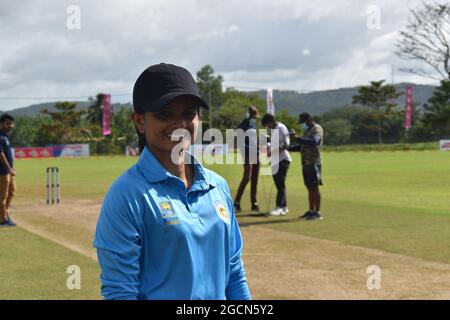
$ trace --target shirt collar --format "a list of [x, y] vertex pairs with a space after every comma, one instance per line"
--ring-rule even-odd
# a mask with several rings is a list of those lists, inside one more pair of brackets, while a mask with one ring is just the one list
[[[153, 183], [159, 182], [175, 176], [170, 173], [159, 161], [147, 147], [145, 147], [137, 163], [137, 167], [141, 174], [145, 177], [148, 182]], [[207, 190], [211, 187], [215, 187], [216, 185], [215, 181], [206, 174], [205, 170], [199, 161], [190, 153], [186, 152], [186, 157], [192, 159], [191, 162], [194, 167], [194, 181], [189, 191], [200, 190]]]

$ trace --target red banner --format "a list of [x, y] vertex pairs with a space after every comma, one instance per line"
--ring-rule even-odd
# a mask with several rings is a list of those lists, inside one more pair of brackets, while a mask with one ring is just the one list
[[53, 157], [53, 148], [51, 147], [24, 147], [22, 148], [14, 148], [14, 156], [16, 159], [37, 158], [44, 158]]
[[407, 88], [406, 102], [405, 119], [405, 128], [408, 129], [411, 127], [411, 123], [413, 111], [413, 89], [412, 85], [408, 85]]
[[102, 134], [105, 136], [111, 134], [111, 120], [112, 116], [111, 103], [111, 95], [109, 94], [105, 94], [103, 100], [103, 109]]

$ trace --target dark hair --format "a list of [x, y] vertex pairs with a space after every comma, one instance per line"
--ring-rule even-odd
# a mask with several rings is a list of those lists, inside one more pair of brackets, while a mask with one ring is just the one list
[[13, 121], [14, 122], [15, 121], [14, 117], [13, 117], [10, 115], [5, 113], [1, 115], [0, 118], [0, 123], [4, 123], [7, 120]]
[[263, 126], [265, 126], [269, 124], [269, 123], [276, 122], [274, 115], [270, 114], [265, 114], [262, 119], [261, 121]]
[[305, 113], [301, 113], [299, 116], [299, 122], [301, 123], [305, 123], [307, 120], [312, 119], [311, 115], [309, 113], [303, 112]]

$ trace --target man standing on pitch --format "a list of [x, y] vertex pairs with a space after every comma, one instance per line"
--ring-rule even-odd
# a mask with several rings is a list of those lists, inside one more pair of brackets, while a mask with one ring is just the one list
[[240, 146], [244, 164], [244, 172], [235, 197], [234, 204], [235, 212], [241, 212], [240, 200], [241, 200], [243, 193], [249, 181], [250, 181], [250, 189], [251, 211], [259, 211], [259, 207], [257, 201], [257, 189], [259, 170], [259, 153], [258, 144], [256, 136], [256, 120], [259, 115], [258, 109], [252, 105], [248, 109], [248, 116], [239, 124], [238, 129], [244, 130], [242, 131], [249, 136], [245, 136], [244, 143]]
[[7, 134], [14, 126], [14, 118], [7, 114], [3, 114], [0, 118], [0, 226], [16, 226], [9, 216], [8, 210], [12, 199], [16, 191], [15, 176], [15, 171], [13, 168], [13, 159], [11, 147], [8, 135]]
[[268, 154], [270, 160], [273, 178], [277, 189], [276, 204], [276, 208], [268, 214], [275, 216], [286, 215], [289, 211], [287, 207], [286, 192], [286, 185], [285, 183], [289, 167], [292, 160], [288, 150], [290, 142], [289, 131], [283, 123], [276, 121], [275, 117], [271, 114], [265, 114], [262, 120], [262, 124], [265, 128], [269, 128], [272, 132], [270, 146], [268, 150]]
[[314, 122], [313, 118], [307, 113], [303, 113], [299, 115], [299, 123], [303, 125], [304, 131], [304, 136], [297, 139], [297, 143], [299, 143], [302, 163], [302, 171], [305, 185], [308, 191], [309, 209], [304, 215], [299, 217], [308, 220], [323, 219], [320, 213], [321, 197], [319, 189], [319, 185], [322, 185], [321, 172], [321, 155], [320, 151], [323, 144], [323, 130], [321, 126]]

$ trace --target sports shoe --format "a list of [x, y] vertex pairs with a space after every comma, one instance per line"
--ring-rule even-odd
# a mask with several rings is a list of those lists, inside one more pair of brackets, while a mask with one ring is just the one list
[[312, 214], [313, 216], [314, 212], [310, 210], [309, 210], [306, 212], [301, 216], [299, 216], [299, 219], [308, 219]]
[[234, 211], [237, 213], [241, 212], [241, 207], [239, 203], [234, 203]]
[[283, 207], [282, 210], [281, 215], [287, 215], [289, 211], [290, 210], [286, 207]]
[[251, 207], [251, 211], [255, 211], [259, 212], [260, 211], [259, 208], [258, 203], [256, 202], [254, 203], [253, 203]]
[[13, 226], [13, 227], [18, 225], [14, 222], [13, 221], [11, 218], [7, 218], [9, 219], [6, 221], [9, 226]]
[[313, 213], [306, 218], [304, 219], [309, 220], [322, 220], [322, 217], [320, 213], [318, 212], [311, 212]]
[[4, 220], [6, 221], [0, 222], [0, 227], [10, 227], [11, 226], [8, 222], [8, 220]]
[[270, 215], [274, 216], [278, 216], [282, 215], [283, 209], [284, 208], [278, 207], [276, 208], [270, 212]]

